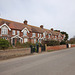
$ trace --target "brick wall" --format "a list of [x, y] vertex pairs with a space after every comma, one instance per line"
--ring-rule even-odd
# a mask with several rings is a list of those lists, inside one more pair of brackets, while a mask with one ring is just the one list
[[19, 56], [23, 56], [26, 55], [31, 54], [31, 49], [29, 48], [22, 48], [20, 49], [14, 49], [4, 50], [0, 50], [0, 61], [2, 59], [6, 59]]
[[71, 47], [75, 47], [75, 44], [72, 44]]
[[58, 46], [47, 46], [47, 48], [45, 49], [50, 50], [56, 50], [65, 49], [66, 47], [66, 45], [60, 45]]

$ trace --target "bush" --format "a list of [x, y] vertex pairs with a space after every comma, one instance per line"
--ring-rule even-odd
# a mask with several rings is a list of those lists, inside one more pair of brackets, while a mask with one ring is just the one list
[[65, 45], [67, 43], [65, 41], [61, 41], [60, 44], [61, 45]]
[[9, 46], [9, 42], [8, 41], [4, 39], [0, 39], [0, 49], [7, 49]]
[[48, 41], [43, 41], [43, 44], [47, 44], [47, 46], [53, 46], [60, 45], [60, 42], [55, 40], [46, 40]]
[[30, 47], [31, 43], [28, 42], [24, 43], [17, 42], [16, 45], [17, 48], [26, 48]]

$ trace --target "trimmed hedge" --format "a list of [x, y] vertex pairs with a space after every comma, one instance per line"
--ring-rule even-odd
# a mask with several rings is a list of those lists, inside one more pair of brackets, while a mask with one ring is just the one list
[[7, 40], [3, 39], [0, 38], [0, 49], [7, 49], [9, 46], [9, 42]]
[[64, 45], [68, 43], [64, 42], [66, 41], [62, 41], [61, 40], [60, 45]]
[[48, 41], [43, 41], [43, 44], [47, 44], [47, 46], [53, 46], [60, 45], [60, 42], [55, 40], [46, 40]]

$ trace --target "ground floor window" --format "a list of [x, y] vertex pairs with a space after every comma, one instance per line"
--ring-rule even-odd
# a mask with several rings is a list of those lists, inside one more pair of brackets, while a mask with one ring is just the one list
[[24, 38], [24, 43], [28, 42], [28, 39], [26, 38]]
[[3, 37], [1, 38], [7, 40], [7, 37]]
[[17, 38], [17, 42], [20, 42], [20, 38]]
[[36, 39], [34, 39], [34, 43], [36, 43]]
[[39, 43], [43, 42], [41, 41], [43, 40], [39, 39]]

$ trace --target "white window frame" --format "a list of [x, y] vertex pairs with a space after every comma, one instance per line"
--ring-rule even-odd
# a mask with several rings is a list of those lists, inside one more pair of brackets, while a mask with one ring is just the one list
[[44, 39], [46, 36], [46, 34], [44, 32], [43, 35]]
[[57, 36], [54, 37], [57, 38]]
[[23, 32], [23, 36], [27, 36], [27, 30], [24, 30]]
[[42, 37], [42, 34], [40, 34], [40, 37]]
[[32, 37], [35, 37], [37, 35], [34, 33], [32, 33]]
[[20, 31], [17, 31], [17, 35], [20, 35]]
[[1, 28], [1, 34], [3, 34], [7, 35], [8, 33], [8, 28], [5, 26]]
[[51, 34], [48, 34], [49, 39], [51, 36]]
[[15, 35], [15, 30], [12, 30], [12, 35]]
[[39, 34], [38, 32], [38, 36], [39, 38]]
[[34, 39], [34, 43], [36, 43], [36, 39]]
[[60, 33], [58, 37], [60, 38], [61, 37]]
[[3, 39], [7, 40], [7, 37], [2, 37]]
[[28, 39], [26, 38], [24, 38], [24, 43], [28, 42]]

